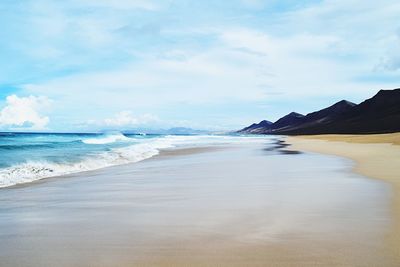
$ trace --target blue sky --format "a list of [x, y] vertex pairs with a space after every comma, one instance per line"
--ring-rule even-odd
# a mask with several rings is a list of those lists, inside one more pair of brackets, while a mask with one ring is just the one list
[[234, 0], [230, 1], [82, 0], [51, 1], [47, 0], [5, 0], [0, 2], [0, 58], [0, 130], [93, 131], [104, 129], [165, 128], [176, 126], [222, 130], [235, 129], [263, 119], [274, 120], [292, 111], [307, 113], [344, 99], [358, 102], [373, 95], [378, 89], [400, 87], [400, 1], [347, 0], [325, 1]]

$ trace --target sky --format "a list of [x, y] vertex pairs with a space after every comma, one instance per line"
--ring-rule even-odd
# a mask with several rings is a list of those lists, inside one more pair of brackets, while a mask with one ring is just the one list
[[273, 121], [292, 111], [307, 113], [323, 108], [345, 98], [357, 103], [372, 96], [380, 89], [400, 88], [400, 2], [396, 0], [327, 0], [323, 1], [305, 0], [206, 0], [202, 1], [162, 0], [2, 0], [0, 4], [0, 84], [0, 131], [47, 131], [78, 132], [148, 128], [187, 127], [212, 130], [234, 130], [265, 119]]

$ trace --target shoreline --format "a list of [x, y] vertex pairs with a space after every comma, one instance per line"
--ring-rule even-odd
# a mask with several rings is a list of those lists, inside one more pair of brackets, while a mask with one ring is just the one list
[[286, 137], [287, 142], [295, 149], [323, 154], [333, 155], [350, 159], [355, 163], [352, 169], [354, 172], [370, 178], [382, 180], [392, 186], [391, 209], [393, 221], [391, 229], [387, 236], [387, 243], [388, 249], [400, 262], [400, 166], [400, 133], [394, 133], [392, 134], [351, 135], [325, 135], [295, 136]]
[[384, 252], [384, 234], [390, 219], [387, 210], [389, 187], [383, 183], [366, 179], [350, 172], [342, 159], [303, 153], [299, 154], [283, 153], [280, 142], [225, 146], [176, 149], [137, 163], [116, 166], [94, 171], [39, 181], [35, 185], [5, 190], [0, 196], [0, 258], [4, 266], [186, 266], [263, 266], [270, 265], [286, 267], [319, 265], [324, 266], [368, 266], [375, 265], [396, 266]]
[[73, 172], [59, 175], [45, 177], [27, 182], [19, 183], [12, 185], [8, 186], [0, 187], [0, 191], [9, 189], [13, 189], [24, 188], [62, 179], [66, 179], [76, 177], [95, 174], [104, 170], [116, 168], [123, 166], [133, 166], [140, 163], [145, 161], [156, 160], [163, 157], [170, 157], [190, 155], [194, 154], [203, 153], [225, 149], [229, 149], [229, 146], [206, 146], [200, 146], [194, 147], [190, 146], [186, 147], [174, 147], [170, 148], [160, 149], [158, 154], [144, 159], [139, 161], [120, 164], [103, 167], [97, 169], [89, 170], [85, 170], [77, 172]]

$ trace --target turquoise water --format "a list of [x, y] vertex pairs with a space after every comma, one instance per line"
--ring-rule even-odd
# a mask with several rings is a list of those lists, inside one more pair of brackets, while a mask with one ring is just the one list
[[130, 135], [119, 133], [95, 134], [59, 134], [37, 133], [0, 133], [0, 187], [4, 187], [36, 180], [48, 177], [96, 169], [140, 161], [158, 154], [160, 149], [170, 148], [180, 146], [192, 146], [208, 144], [238, 142], [265, 139], [262, 137], [217, 136], [205, 135], [201, 136], [163, 135]]
[[128, 136], [130, 137], [115, 135], [106, 136], [102, 134], [60, 134], [2, 133], [0, 136], [0, 151], [1, 155], [0, 162], [0, 168], [10, 167], [16, 164], [25, 163], [31, 161], [47, 161], [61, 164], [75, 162], [81, 160], [89, 155], [93, 155], [97, 153], [109, 151], [111, 149], [125, 146], [129, 143], [139, 143], [144, 139], [156, 138], [158, 136]]

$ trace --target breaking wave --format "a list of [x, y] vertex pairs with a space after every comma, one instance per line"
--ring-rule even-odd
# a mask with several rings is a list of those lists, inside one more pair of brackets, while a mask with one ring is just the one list
[[[83, 139], [82, 142], [89, 145], [96, 144], [104, 144], [121, 141], [133, 141], [136, 143], [126, 145], [122, 147], [116, 147], [89, 153], [77, 160], [60, 162], [61, 161], [41, 160], [30, 160], [22, 163], [18, 163], [4, 168], [0, 168], [0, 187], [6, 187], [18, 184], [30, 182], [45, 178], [93, 170], [113, 166], [137, 162], [150, 158], [158, 154], [161, 149], [171, 148], [181, 146], [194, 146], [207, 144], [230, 143], [242, 142], [244, 139], [208, 136], [166, 136], [146, 139], [139, 141], [134, 138], [129, 138], [121, 134], [113, 134], [111, 135], [106, 135], [96, 138]], [[60, 152], [65, 153], [69, 148], [65, 148]]]
[[118, 165], [137, 162], [149, 158], [158, 154], [160, 149], [170, 148], [173, 147], [173, 139], [161, 138], [160, 139], [145, 143], [131, 145], [121, 148], [115, 148], [105, 152], [98, 153], [88, 156], [80, 161], [76, 162], [69, 162], [61, 163], [45, 161], [31, 161], [0, 169], [0, 187], [5, 187], [17, 184], [35, 181], [44, 178], [92, 170]]
[[83, 139], [82, 142], [86, 144], [98, 144], [96, 145], [104, 144], [108, 144], [116, 142], [124, 141], [128, 141], [131, 139], [120, 133], [114, 133], [110, 134], [106, 134], [96, 138], [91, 138]]

